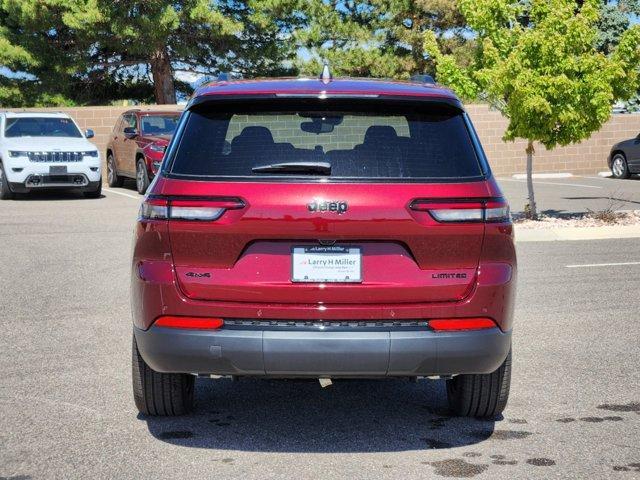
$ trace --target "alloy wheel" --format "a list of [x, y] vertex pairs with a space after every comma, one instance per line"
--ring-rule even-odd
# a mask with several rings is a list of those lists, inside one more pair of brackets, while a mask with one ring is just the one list
[[138, 162], [137, 167], [137, 171], [136, 178], [138, 190], [140, 192], [142, 192], [144, 188], [144, 175], [145, 173], [142, 166], [141, 162]]
[[614, 175], [618, 177], [624, 175], [625, 168], [623, 160], [620, 156], [618, 156], [614, 159], [612, 168]]
[[107, 163], [107, 172], [108, 180], [109, 184], [113, 184], [115, 181], [115, 170], [113, 164], [113, 159], [112, 161], [111, 157]]

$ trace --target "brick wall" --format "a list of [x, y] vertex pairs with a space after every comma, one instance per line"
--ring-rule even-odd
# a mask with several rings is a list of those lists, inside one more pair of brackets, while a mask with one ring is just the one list
[[[557, 148], [552, 151], [545, 150], [542, 146], [537, 145], [533, 169], [537, 172], [569, 172], [581, 174], [593, 174], [606, 169], [606, 159], [612, 144], [623, 139], [635, 137], [640, 131], [640, 115], [626, 115], [618, 114], [612, 116], [602, 129], [580, 144]], [[508, 121], [498, 112], [492, 110], [486, 105], [473, 104], [466, 106], [479, 135], [494, 172], [498, 175], [508, 175], [525, 172], [525, 152], [526, 142], [522, 140], [504, 143], [502, 137]], [[83, 129], [92, 128], [96, 135], [93, 140], [104, 156], [107, 139], [116, 120], [121, 113], [132, 107], [99, 107], [56, 108], [51, 110], [69, 113]], [[167, 106], [146, 106], [142, 109], [167, 109]], [[314, 135], [301, 133], [301, 143], [305, 137]], [[354, 130], [354, 134], [361, 134]]]
[[[540, 145], [535, 144], [534, 172], [569, 172], [581, 174], [590, 174], [607, 170], [607, 157], [612, 145], [621, 140], [635, 137], [640, 131], [640, 115], [614, 114], [602, 128], [588, 139], [579, 144], [562, 147], [549, 151]], [[524, 173], [526, 169], [526, 141], [503, 142], [501, 138], [509, 122], [498, 112], [490, 110], [487, 105], [468, 105], [467, 109], [472, 119], [494, 172], [498, 175], [509, 175], [515, 173]]]

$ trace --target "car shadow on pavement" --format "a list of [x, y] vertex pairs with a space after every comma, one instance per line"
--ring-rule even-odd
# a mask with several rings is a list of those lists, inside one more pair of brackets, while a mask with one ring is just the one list
[[[70, 190], [63, 190], [59, 191], [51, 190], [49, 191], [33, 191], [29, 193], [21, 193], [15, 194], [13, 201], [62, 201], [85, 200], [97, 200], [93, 199], [85, 198], [82, 192]], [[98, 200], [106, 197], [103, 193], [98, 199]]]
[[192, 415], [170, 418], [139, 415], [139, 419], [146, 422], [150, 433], [157, 439], [180, 446], [209, 449], [268, 452], [374, 452], [439, 449], [458, 447], [479, 443], [492, 435], [496, 420], [480, 420], [449, 416], [446, 406], [445, 381], [422, 381], [415, 383], [404, 380], [336, 380], [332, 386], [322, 389], [317, 381], [242, 379], [238, 381], [198, 379], [196, 383], [196, 409]]

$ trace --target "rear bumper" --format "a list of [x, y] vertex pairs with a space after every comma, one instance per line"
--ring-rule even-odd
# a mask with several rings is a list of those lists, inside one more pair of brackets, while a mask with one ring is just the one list
[[134, 333], [140, 353], [150, 367], [161, 372], [282, 377], [381, 377], [447, 375], [471, 373], [489, 373], [495, 371], [505, 359], [511, 344], [511, 331], [503, 332], [498, 328], [463, 332], [403, 331], [329, 331], [257, 330], [223, 329], [215, 331], [198, 331], [153, 327], [145, 330], [134, 327]]

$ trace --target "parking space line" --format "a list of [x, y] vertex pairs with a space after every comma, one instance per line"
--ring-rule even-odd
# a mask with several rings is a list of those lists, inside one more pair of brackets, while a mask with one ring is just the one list
[[[533, 181], [535, 185], [536, 184], [550, 185], [565, 186], [588, 188], [602, 189], [605, 187], [591, 185], [567, 183], [551, 182], [538, 181], [534, 179]], [[498, 178], [498, 181], [510, 181], [522, 183], [526, 183], [526, 180], [522, 180], [506, 178]]]
[[589, 264], [583, 264], [567, 265], [564, 267], [569, 268], [586, 268], [595, 267], [616, 266], [639, 265], [640, 265], [640, 262], [619, 262], [617, 263], [611, 263]]
[[138, 200], [142, 200], [142, 196], [138, 195], [134, 195], [114, 190], [110, 189], [103, 188], [103, 192], [111, 193], [119, 195]]

